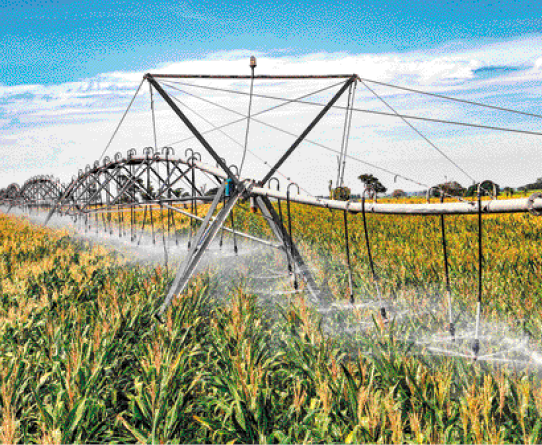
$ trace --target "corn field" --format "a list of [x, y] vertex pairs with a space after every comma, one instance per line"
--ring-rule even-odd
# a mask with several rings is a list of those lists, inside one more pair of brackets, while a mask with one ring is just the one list
[[[273, 312], [255, 295], [238, 286], [221, 296], [212, 271], [204, 271], [174, 302], [163, 325], [156, 325], [153, 316], [173, 277], [163, 267], [138, 264], [99, 246], [72, 239], [70, 231], [45, 229], [22, 218], [0, 215], [0, 386], [0, 443], [99, 443], [103, 442], [184, 443], [542, 443], [542, 382], [536, 368], [516, 369], [457, 358], [412, 354], [403, 328], [373, 316], [370, 330], [350, 335], [329, 335], [324, 331], [321, 315], [301, 296], [291, 298]], [[521, 318], [521, 327], [539, 347], [542, 328], [542, 244], [540, 240], [542, 220], [528, 215], [484, 216], [485, 252], [484, 317], [515, 326]], [[382, 277], [383, 292], [412, 305], [429, 304], [429, 296], [443, 287], [438, 218], [380, 216], [370, 215], [368, 220], [375, 261]], [[342, 215], [294, 205], [292, 213], [293, 236], [309, 260], [319, 259], [319, 280], [328, 284], [338, 302], [347, 296]], [[447, 217], [453, 295], [466, 309], [475, 306], [477, 225], [473, 217]], [[352, 262], [357, 296], [373, 293], [362, 235], [361, 218], [351, 216]], [[269, 235], [260, 220], [249, 212], [236, 211], [236, 226], [264, 236]], [[179, 218], [176, 230], [186, 236], [189, 224]], [[424, 323], [445, 326], [438, 314], [430, 316]], [[166, 212], [154, 212], [158, 228]]]

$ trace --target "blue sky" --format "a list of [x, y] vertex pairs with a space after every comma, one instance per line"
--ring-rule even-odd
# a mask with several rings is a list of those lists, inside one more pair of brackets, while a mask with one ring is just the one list
[[[246, 74], [249, 55], [258, 55], [258, 73], [357, 73], [364, 77], [540, 114], [542, 83], [542, 7], [539, 2], [503, 1], [254, 2], [243, 1], [155, 2], [151, 1], [69, 2], [50, 0], [21, 2], [5, 0], [0, 5], [0, 139], [4, 162], [0, 166], [2, 182], [22, 182], [31, 175], [53, 173], [66, 180], [100, 155], [145, 71]], [[508, 135], [415, 123], [418, 128], [477, 179], [492, 179], [504, 185], [517, 186], [541, 177], [539, 138]], [[382, 167], [397, 170], [425, 183], [442, 182], [444, 177], [467, 181], [401, 122], [355, 115], [350, 153]], [[378, 87], [374, 88], [399, 110], [406, 113], [542, 131], [541, 120], [485, 111]], [[334, 157], [316, 156], [310, 146], [301, 148], [298, 157], [284, 167], [286, 173], [316, 192], [324, 192], [336, 164]], [[111, 150], [122, 150], [150, 145], [148, 92], [145, 88]], [[252, 143], [262, 156], [275, 157], [291, 140], [261, 130], [261, 136], [255, 135]], [[177, 140], [178, 121], [161, 107], [160, 141]], [[274, 116], [274, 123], [290, 125], [293, 133], [302, 131], [302, 123], [313, 111], [300, 109], [294, 120], [289, 113]], [[331, 116], [320, 132], [313, 135], [336, 147], [341, 135]], [[355, 103], [362, 108], [384, 109], [382, 103], [360, 86]], [[347, 180], [356, 188], [356, 177], [366, 166], [347, 167]], [[395, 183], [393, 177], [380, 176], [389, 188], [413, 189], [411, 184]], [[292, 86], [279, 92], [289, 97], [300, 95], [302, 88]], [[223, 121], [228, 117], [203, 107], [215, 121]], [[235, 162], [239, 154], [233, 146], [223, 152]], [[299, 164], [313, 157], [314, 167], [299, 171]], [[246, 113], [246, 104], [241, 100], [228, 103]], [[231, 130], [242, 139], [243, 128]], [[269, 146], [268, 140], [276, 140], [276, 147]], [[256, 100], [255, 107], [266, 105]]]
[[319, 51], [331, 52], [370, 53], [399, 52], [433, 47], [458, 41], [496, 40], [539, 32], [542, 28], [542, 3], [508, 0], [438, 1], [414, 1], [382, 0], [370, 2], [321, 1], [199, 1], [195, 2], [123, 0], [110, 1], [61, 1], [57, 0], [25, 1], [4, 0], [0, 6], [1, 82], [8, 85], [32, 83], [55, 83], [76, 80], [115, 70], [140, 70], [166, 62], [179, 61], [219, 51], [246, 49], [270, 53], [304, 54]]

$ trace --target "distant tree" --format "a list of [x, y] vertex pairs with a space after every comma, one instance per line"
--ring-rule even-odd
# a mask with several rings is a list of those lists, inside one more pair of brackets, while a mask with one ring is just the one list
[[512, 188], [507, 186], [502, 189], [502, 193], [509, 197], [513, 195], [514, 189]]
[[401, 189], [397, 189], [393, 191], [391, 196], [394, 198], [398, 198], [405, 197], [406, 195], [406, 193]]
[[379, 180], [378, 178], [371, 174], [363, 174], [357, 177], [366, 187], [373, 187], [377, 194], [378, 193], [386, 193], [387, 189]]
[[180, 188], [179, 188], [172, 190], [173, 195], [178, 198], [182, 196], [183, 194], [184, 189]]
[[432, 197], [440, 197], [440, 191], [444, 192], [446, 196], [463, 196], [465, 189], [461, 184], [455, 181], [449, 181], [444, 183], [439, 184], [433, 188], [432, 193]]
[[215, 187], [210, 189], [203, 194], [206, 196], [215, 196], [218, 191], [218, 187]]
[[[480, 183], [480, 186], [483, 192], [481, 193], [484, 195], [488, 195], [493, 196], [496, 192], [496, 196], [499, 196], [500, 192], [500, 188], [499, 185], [489, 180], [485, 180]], [[478, 184], [474, 184], [469, 187], [463, 195], [467, 197], [472, 197], [477, 195], [478, 189]]]
[[151, 200], [155, 199], [155, 192], [154, 188], [152, 184], [147, 185], [149, 186], [143, 186], [143, 189], [146, 191], [141, 191], [141, 195], [144, 200]]
[[141, 188], [143, 188], [143, 180], [140, 178], [129, 178], [128, 176], [121, 174], [118, 178], [118, 184], [117, 186], [119, 194], [122, 190], [123, 191], [122, 195], [119, 201], [123, 203], [134, 203], [137, 199], [137, 194], [141, 193]]
[[538, 178], [534, 183], [532, 183], [525, 185], [526, 190], [537, 190], [542, 189], [542, 178]]
[[344, 187], [338, 187], [334, 189], [332, 189], [331, 194], [331, 198], [337, 200], [347, 201], [350, 199], [351, 195], [351, 189], [343, 186]]

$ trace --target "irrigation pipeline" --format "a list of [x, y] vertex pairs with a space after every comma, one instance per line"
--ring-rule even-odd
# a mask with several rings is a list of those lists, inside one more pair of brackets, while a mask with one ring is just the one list
[[[48, 177], [30, 178], [21, 189], [16, 184], [12, 184], [5, 189], [0, 190], [0, 201], [9, 206], [31, 205], [35, 207], [51, 207], [52, 213], [61, 207], [59, 196], [66, 200], [73, 200], [75, 195], [81, 200], [93, 203], [104, 187], [93, 182], [98, 175], [112, 174], [116, 171], [127, 176], [126, 184], [117, 195], [123, 195], [132, 193], [142, 187], [138, 184], [139, 177], [155, 163], [168, 164], [172, 171], [178, 172], [183, 168], [189, 168], [192, 178], [185, 171], [176, 181], [191, 179], [192, 195], [189, 200], [194, 204], [193, 212], [197, 217], [197, 201], [205, 201], [211, 198], [201, 196], [194, 184], [196, 170], [207, 173], [222, 181], [228, 179], [228, 175], [221, 169], [204, 163], [191, 156], [184, 158], [159, 154], [140, 156], [130, 154], [124, 158], [118, 154], [113, 161], [106, 158], [104, 164], [95, 163], [93, 167], [89, 166], [76, 177], [68, 187], [61, 187], [59, 181]], [[522, 213], [529, 212], [535, 215], [542, 213], [542, 195], [535, 193], [531, 197], [503, 200], [493, 199], [480, 201], [479, 205], [472, 201], [431, 203], [398, 204], [394, 203], [380, 203], [375, 200], [364, 204], [364, 212], [376, 214], [419, 215], [454, 215], [506, 213]], [[320, 198], [299, 193], [287, 193], [258, 185], [257, 180], [240, 177], [239, 182], [253, 185], [250, 191], [251, 196], [258, 196], [285, 201], [333, 210], [347, 210], [351, 213], [361, 213], [363, 204], [359, 202], [348, 202], [331, 199]], [[168, 196], [173, 183], [169, 188], [165, 186], [158, 189], [155, 196], [131, 205], [131, 210], [137, 205], [161, 204], [159, 202], [187, 202], [186, 197], [180, 198]], [[43, 184], [47, 184], [54, 192], [46, 194]], [[114, 206], [120, 203], [118, 196], [109, 203]], [[81, 212], [95, 212], [87, 205]], [[96, 191], [92, 187], [101, 187]]]
[[[478, 214], [478, 208], [475, 202], [469, 201], [446, 203], [392, 204], [373, 202], [364, 204], [366, 213], [383, 214], [429, 215], [441, 215]], [[535, 196], [531, 198], [521, 198], [505, 200], [497, 200], [481, 201], [480, 211], [485, 214], [500, 213], [522, 213], [529, 212], [535, 214], [542, 211], [542, 196]], [[362, 204], [357, 202], [348, 203], [343, 201], [321, 198], [300, 194], [290, 194], [291, 202], [336, 210], [344, 210], [348, 208], [349, 213], [362, 213]], [[274, 199], [287, 200], [287, 193], [258, 186], [256, 180], [244, 178], [238, 178], [242, 182], [247, 182], [257, 184], [250, 190], [253, 195], [268, 197]], [[199, 169], [220, 178], [226, 179], [227, 175], [219, 169], [199, 161], [193, 164]], [[176, 162], [187, 164], [184, 160], [176, 159]]]

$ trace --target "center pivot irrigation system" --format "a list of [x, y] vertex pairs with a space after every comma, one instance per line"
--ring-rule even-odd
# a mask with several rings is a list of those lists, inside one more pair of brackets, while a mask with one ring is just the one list
[[[166, 238], [179, 243], [176, 216], [180, 214], [190, 219], [188, 251], [156, 315], [159, 322], [175, 297], [184, 291], [213, 240], [219, 233], [221, 245], [225, 232], [231, 235], [236, 254], [238, 237], [281, 250], [286, 257], [295, 288], [302, 287], [308, 297], [319, 304], [329, 304], [327, 292], [319, 287], [293, 239], [290, 214], [290, 202], [344, 212], [343, 216], [350, 302], [354, 303], [355, 298], [350, 258], [349, 214], [362, 213], [367, 256], [382, 318], [386, 321], [388, 316], [382, 298], [378, 272], [371, 253], [370, 233], [367, 227], [366, 214], [439, 215], [442, 232], [443, 264], [449, 308], [449, 332], [453, 338], [455, 333], [445, 228], [445, 215], [478, 214], [478, 297], [476, 313], [476, 333], [472, 346], [473, 358], [477, 359], [480, 348], [479, 339], [483, 266], [482, 223], [484, 214], [524, 212], [540, 215], [542, 211], [542, 195], [536, 193], [525, 199], [496, 200], [494, 196], [482, 201], [482, 194], [490, 194], [481, 182], [478, 186], [477, 199], [472, 201], [447, 196], [443, 190], [428, 187], [428, 199], [432, 191], [440, 194], [440, 203], [410, 204], [378, 203], [373, 189], [366, 187], [360, 202], [325, 199], [313, 196], [299, 187], [281, 172], [281, 168], [304, 141], [335, 151], [340, 157], [336, 184], [342, 187], [346, 159], [354, 159], [368, 165], [376, 166], [355, 158], [347, 153], [353, 113], [360, 111], [399, 118], [458, 168], [464, 171], [415, 128], [411, 121], [416, 119], [458, 125], [539, 135], [534, 132], [403, 115], [398, 113], [367, 85], [371, 82], [356, 75], [297, 75], [287, 76], [255, 75], [256, 60], [251, 58], [252, 75], [184, 75], [146, 74], [100, 159], [77, 173], [69, 184], [62, 184], [51, 176], [32, 177], [20, 187], [14, 183], [0, 191], [0, 203], [10, 211], [14, 207], [29, 212], [47, 212], [46, 225], [53, 215], [70, 216], [87, 230], [102, 229], [140, 244], [146, 226], [151, 230], [153, 244], [161, 237], [166, 250]], [[226, 160], [220, 146], [212, 145], [206, 136], [209, 132], [219, 132], [231, 139], [222, 129], [230, 124], [217, 126], [182, 103], [164, 87], [174, 87], [167, 82], [177, 81], [186, 86], [195, 80], [250, 81], [250, 93], [229, 92], [249, 95], [248, 114], [234, 122], [246, 121], [245, 144], [236, 142], [243, 150], [239, 168]], [[250, 123], [257, 115], [293, 102], [318, 105], [320, 110], [299, 135], [287, 133], [295, 138], [274, 164], [260, 159], [268, 171], [260, 178], [244, 178], [241, 174], [247, 151]], [[133, 148], [124, 155], [116, 153], [112, 159], [105, 154], [145, 81], [150, 85], [154, 147], [146, 147], [140, 155]], [[180, 158], [170, 146], [158, 147], [156, 140], [156, 126], [153, 95], [157, 92], [215, 164], [204, 163], [200, 153], [188, 148]], [[326, 103], [316, 103], [303, 100], [315, 93], [292, 99], [253, 94], [254, 82], [281, 82], [289, 80], [301, 80], [307, 83], [316, 80], [336, 80], [338, 89]], [[345, 115], [341, 150], [332, 150], [320, 143], [308, 139], [309, 135], [331, 109], [344, 110]], [[251, 211], [260, 214], [276, 239], [270, 240], [241, 231], [235, 227], [233, 213], [241, 201], [250, 202]], [[355, 109], [354, 104], [355, 87], [360, 83], [387, 105], [389, 113]], [[258, 96], [280, 101], [282, 104], [252, 115], [252, 99]], [[214, 128], [206, 131], [199, 129], [187, 115], [187, 108]], [[205, 194], [201, 186], [201, 180], [215, 182], [214, 192]], [[152, 210], [167, 212], [160, 229]], [[283, 192], [276, 175], [282, 176], [289, 183]], [[421, 184], [402, 175], [385, 169], [379, 169], [398, 177]], [[206, 202], [204, 216], [198, 215], [198, 206]], [[337, 101], [347, 95], [347, 106], [338, 106]], [[415, 90], [408, 90], [451, 100], [458, 100]], [[143, 211], [142, 223], [136, 220], [137, 211]], [[112, 214], [117, 214], [117, 225], [112, 224]], [[182, 194], [180, 184], [191, 190]], [[495, 107], [459, 100], [478, 106]], [[444, 197], [450, 198], [455, 202], [444, 202]], [[279, 127], [265, 124], [283, 132]], [[286, 210], [281, 206], [286, 200]], [[191, 86], [212, 89], [200, 85]], [[528, 113], [499, 109], [524, 114]]]

